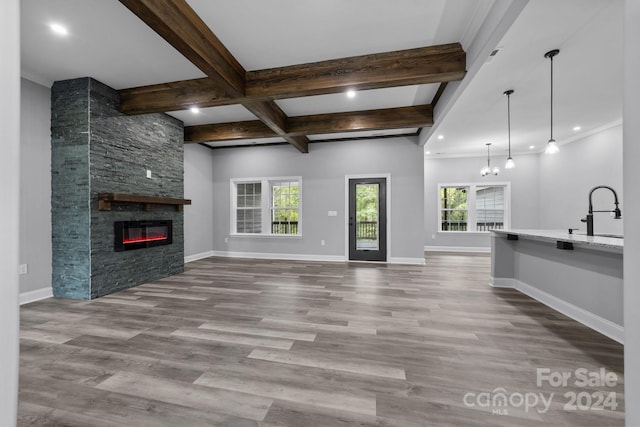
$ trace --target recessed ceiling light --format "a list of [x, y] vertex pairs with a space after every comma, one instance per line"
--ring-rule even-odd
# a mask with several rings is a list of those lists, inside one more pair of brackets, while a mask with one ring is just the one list
[[65, 36], [68, 35], [68, 31], [66, 27], [60, 24], [56, 23], [51, 23], [50, 25], [49, 23], [49, 28], [56, 34], [61, 36]]
[[200, 110], [199, 108], [194, 106], [195, 107], [191, 107], [190, 110], [193, 114], [197, 114], [201, 111]]
[[355, 98], [356, 96], [356, 91], [354, 90], [348, 90], [346, 93], [347, 97], [350, 98]]
[[534, 149], [535, 147], [535, 145], [531, 145], [530, 144], [529, 149]]
[[581, 130], [581, 126], [576, 126], [572, 129], [575, 131], [579, 131]]
[[440, 140], [444, 139], [444, 135], [438, 135], [437, 139]]

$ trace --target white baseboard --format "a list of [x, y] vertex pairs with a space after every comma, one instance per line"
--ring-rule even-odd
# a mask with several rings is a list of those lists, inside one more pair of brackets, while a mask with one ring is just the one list
[[213, 256], [214, 256], [214, 251], [207, 251], [209, 252], [205, 252], [197, 254], [186, 256], [185, 256], [184, 260], [185, 264], [190, 262], [195, 261]]
[[424, 265], [425, 263], [425, 259], [423, 258], [416, 258], [396, 257], [392, 257], [388, 260], [390, 264], [394, 264], [415, 265]]
[[346, 260], [344, 256], [317, 255], [303, 254], [288, 254], [266, 253], [239, 252], [219, 251], [213, 251], [210, 256], [214, 256], [234, 258], [264, 259], [275, 260], [295, 260], [304, 261], [327, 262], [345, 262]]
[[444, 252], [467, 253], [491, 253], [491, 247], [466, 247], [444, 246], [424, 246], [424, 252]]
[[590, 312], [554, 296], [535, 287], [513, 278], [498, 278], [490, 277], [490, 285], [496, 287], [513, 288], [544, 304], [553, 309], [573, 319], [624, 345], [624, 327], [610, 321]]
[[[348, 258], [344, 256], [318, 255], [306, 254], [292, 254], [270, 253], [235, 252], [222, 251], [212, 251], [211, 253], [207, 253], [207, 256], [214, 256], [234, 258], [262, 259], [277, 260], [311, 261], [318, 262], [349, 262]], [[424, 258], [391, 257], [388, 263], [395, 264], [424, 265], [425, 261]]]
[[20, 293], [19, 298], [19, 304], [21, 305], [37, 301], [48, 298], [53, 297], [52, 287], [47, 287], [49, 288], [44, 288], [32, 291]]
[[492, 276], [490, 276], [489, 283], [490, 286], [497, 288], [516, 288], [517, 284], [515, 279], [511, 278], [496, 278]]

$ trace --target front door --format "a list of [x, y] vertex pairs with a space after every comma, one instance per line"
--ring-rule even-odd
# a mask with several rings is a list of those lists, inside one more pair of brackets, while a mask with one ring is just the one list
[[387, 261], [387, 247], [386, 188], [386, 178], [360, 178], [349, 180], [349, 259], [365, 261]]

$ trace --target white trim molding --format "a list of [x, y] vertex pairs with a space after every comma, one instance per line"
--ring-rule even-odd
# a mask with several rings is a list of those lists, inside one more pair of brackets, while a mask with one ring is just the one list
[[468, 247], [446, 246], [424, 246], [424, 252], [444, 252], [467, 253], [491, 253], [491, 247]]
[[325, 262], [345, 262], [346, 258], [343, 256], [321, 255], [303, 254], [289, 254], [267, 253], [242, 252], [220, 251], [212, 251], [211, 256], [234, 258], [261, 259], [278, 260], [308, 261]]
[[392, 257], [388, 260], [390, 264], [414, 265], [425, 265], [426, 262], [424, 258], [417, 258], [397, 257]]
[[206, 256], [212, 256], [232, 258], [260, 259], [277, 260], [307, 261], [320, 262], [341, 262], [339, 263], [354, 262], [381, 264], [424, 265], [426, 261], [422, 258], [415, 258], [393, 257], [387, 262], [369, 261], [351, 261], [347, 257], [340, 255], [324, 255], [302, 254], [288, 254], [266, 253], [240, 252], [220, 251], [213, 251]]
[[496, 278], [492, 276], [490, 276], [489, 283], [490, 286], [497, 288], [513, 288], [515, 289], [517, 285], [516, 280], [517, 279], [509, 278]]
[[215, 255], [214, 251], [206, 251], [208, 252], [204, 252], [192, 255], [186, 256], [184, 258], [184, 262], [187, 263], [191, 262], [210, 257]]
[[48, 298], [53, 297], [52, 287], [46, 287], [48, 288], [43, 288], [31, 291], [20, 293], [19, 298], [19, 304], [22, 305], [41, 300]]
[[516, 279], [510, 278], [498, 278], [490, 277], [490, 285], [497, 288], [513, 288], [526, 295], [567, 316], [616, 341], [624, 345], [624, 327], [559, 298]]

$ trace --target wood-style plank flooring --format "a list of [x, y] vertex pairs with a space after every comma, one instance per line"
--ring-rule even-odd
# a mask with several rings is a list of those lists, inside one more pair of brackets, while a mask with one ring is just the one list
[[[185, 273], [90, 301], [50, 299], [22, 306], [19, 424], [57, 426], [394, 426], [599, 426], [624, 425], [623, 346], [513, 290], [489, 288], [489, 257], [482, 255], [428, 254], [426, 266], [299, 262], [211, 258], [187, 264]], [[551, 374], [585, 369], [589, 374], [604, 371], [616, 376], [615, 384], [580, 386], [573, 375], [565, 386], [537, 385], [536, 368], [548, 369]], [[616, 411], [593, 409], [601, 393], [616, 399]], [[566, 410], [574, 392], [582, 409]], [[547, 412], [541, 400], [534, 406], [534, 398], [552, 399]], [[532, 406], [526, 410], [522, 401], [528, 398]]]

